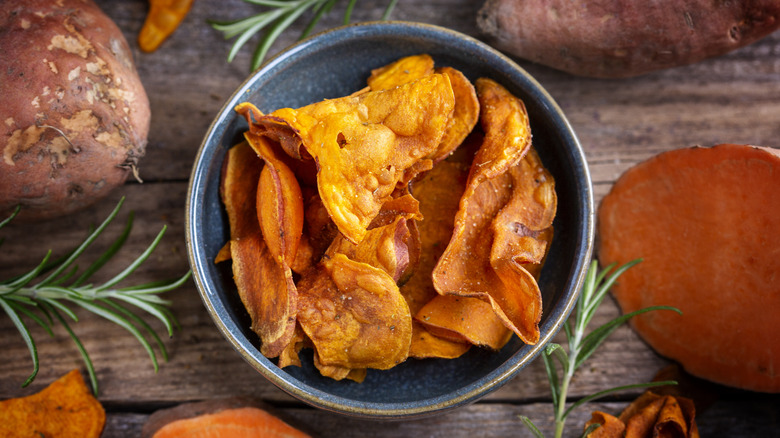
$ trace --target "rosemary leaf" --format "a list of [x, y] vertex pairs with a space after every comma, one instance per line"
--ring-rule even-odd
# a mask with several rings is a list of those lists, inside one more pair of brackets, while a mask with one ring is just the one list
[[113, 286], [126, 278], [140, 266], [151, 254], [154, 251], [161, 240], [168, 227], [164, 226], [153, 241], [141, 255], [119, 274], [104, 283], [95, 290], [99, 291], [103, 291]]
[[[553, 343], [548, 344], [542, 355], [543, 361], [550, 385], [555, 422], [555, 436], [559, 438], [562, 436], [566, 418], [577, 407], [604, 396], [619, 391], [663, 385], [676, 384], [676, 382], [654, 382], [623, 386], [601, 391], [581, 399], [566, 408], [566, 402], [569, 385], [576, 371], [593, 353], [611, 333], [634, 316], [651, 311], [670, 310], [681, 313], [678, 309], [667, 306], [653, 306], [622, 315], [603, 325], [585, 335], [587, 327], [595, 315], [597, 309], [604, 299], [608, 291], [614, 284], [620, 275], [641, 261], [637, 259], [617, 268], [613, 264], [600, 271], [595, 260], [590, 264], [574, 313], [563, 325], [568, 344], [568, 355], [561, 345]], [[528, 418], [521, 416], [522, 421], [536, 437], [542, 437], [541, 433]], [[561, 376], [554, 363], [553, 356], [560, 365]]]
[[[179, 325], [169, 308], [171, 301], [161, 298], [161, 294], [177, 288], [190, 278], [191, 271], [174, 279], [127, 286], [121, 289], [112, 288], [118, 283], [128, 279], [135, 270], [145, 261], [157, 247], [166, 231], [166, 226], [161, 230], [146, 250], [118, 274], [98, 287], [85, 283], [115, 255], [127, 241], [133, 225], [133, 212], [130, 213], [124, 229], [105, 251], [81, 273], [76, 262], [89, 246], [93, 244], [117, 215], [124, 202], [124, 197], [98, 228], [90, 228], [88, 235], [77, 247], [61, 257], [51, 261], [51, 249], [38, 265], [26, 273], [0, 282], [0, 306], [16, 327], [28, 348], [33, 362], [33, 371], [22, 386], [29, 385], [38, 373], [40, 365], [35, 341], [22, 317], [32, 320], [53, 336], [52, 325], [56, 319], [64, 327], [76, 346], [86, 366], [96, 396], [98, 384], [94, 366], [84, 346], [66, 319], [78, 322], [78, 316], [69, 306], [78, 306], [127, 330], [138, 340], [149, 355], [156, 373], [159, 368], [156, 354], [144, 334], [150, 336], [159, 348], [161, 357], [167, 361], [168, 354], [162, 341], [152, 327], [139, 316], [120, 304], [125, 303], [161, 321], [170, 337]], [[0, 222], [1, 229], [18, 213], [18, 209], [9, 218]]]
[[[261, 65], [273, 44], [283, 32], [307, 11], [312, 11], [313, 15], [298, 38], [301, 39], [309, 35], [324, 14], [329, 12], [338, 0], [292, 0], [288, 1], [274, 0], [244, 0], [245, 2], [266, 8], [266, 10], [246, 18], [230, 21], [209, 20], [210, 25], [215, 29], [223, 33], [225, 39], [237, 38], [228, 53], [227, 61], [232, 62], [243, 46], [254, 36], [264, 30], [264, 34], [260, 39], [251, 59], [251, 71], [256, 70]], [[348, 0], [343, 18], [344, 25], [350, 23], [357, 0]], [[383, 21], [388, 19], [398, 0], [390, 0], [381, 18]]]
[[23, 321], [14, 309], [4, 298], [0, 296], [0, 305], [16, 327], [22, 336], [24, 341], [28, 348], [33, 362], [33, 372], [22, 385], [24, 387], [28, 386], [35, 378], [39, 370], [39, 362], [36, 345], [29, 331]]
[[51, 308], [50, 311], [65, 329], [76, 346], [84, 362], [95, 395], [98, 395], [98, 383], [96, 374], [93, 363], [81, 341], [64, 318], [59, 313], [55, 308]]
[[120, 235], [106, 251], [87, 268], [75, 282], [70, 285], [73, 287], [77, 287], [81, 285], [91, 277], [96, 272], [101, 268], [119, 251], [126, 241], [130, 234], [133, 225], [134, 213], [130, 212], [124, 229]]

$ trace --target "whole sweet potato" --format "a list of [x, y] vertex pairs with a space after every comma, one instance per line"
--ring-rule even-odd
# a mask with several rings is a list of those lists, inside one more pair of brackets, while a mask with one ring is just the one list
[[478, 26], [495, 47], [516, 56], [577, 75], [604, 78], [631, 77], [658, 70], [692, 63], [723, 54], [756, 41], [780, 28], [780, 3], [776, 0], [715, 1], [711, 0], [595, 0], [587, 1], [553, 0], [524, 1], [516, 0], [487, 0], [477, 18]]
[[4, 214], [21, 203], [23, 207], [21, 216], [30, 219], [50, 218], [75, 211], [105, 196], [134, 172], [139, 158], [144, 155], [150, 119], [148, 98], [135, 69], [128, 44], [115, 23], [91, 0], [5, 0], [0, 9], [0, 100], [0, 213]]

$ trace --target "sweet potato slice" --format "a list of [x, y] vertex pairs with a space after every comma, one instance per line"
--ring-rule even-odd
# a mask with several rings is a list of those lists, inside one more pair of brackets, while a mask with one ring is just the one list
[[265, 163], [261, 172], [258, 185], [256, 203], [257, 215], [264, 239], [274, 257], [290, 267], [294, 262], [303, 231], [304, 217], [304, 208], [301, 190], [295, 175], [285, 161], [281, 148], [265, 137], [255, 135], [247, 131], [245, 138], [252, 148]]
[[491, 79], [485, 78], [478, 78], [475, 83], [481, 111], [480, 122], [485, 134], [482, 146], [478, 150], [472, 163], [469, 185], [464, 196], [467, 197], [480, 183], [486, 179], [492, 178], [504, 172], [524, 157], [531, 145], [531, 135], [530, 124], [524, 103], [501, 85]]
[[523, 267], [524, 263], [541, 263], [541, 259], [525, 260], [526, 254], [513, 254], [519, 248], [546, 248], [546, 243], [538, 243], [539, 237], [546, 238], [550, 234], [529, 230], [549, 227], [557, 205], [552, 178], [546, 171], [535, 153], [527, 153], [531, 148], [531, 133], [524, 104], [501, 85], [489, 79], [479, 78], [476, 84], [482, 110], [481, 124], [485, 133], [482, 144], [477, 151], [470, 169], [466, 189], [461, 199], [452, 237], [433, 272], [433, 284], [439, 294], [475, 297], [489, 302], [508, 328], [517, 334], [524, 343], [535, 344], [538, 340], [542, 306], [540, 291], [533, 274]]
[[[284, 108], [259, 118], [258, 123], [267, 130], [266, 135], [278, 135], [282, 145], [299, 142], [318, 164], [317, 183], [319, 194], [331, 218], [345, 237], [356, 243], [362, 240], [368, 226], [409, 169], [438, 146], [453, 110], [454, 97], [449, 78], [445, 75], [433, 74], [392, 89], [368, 92], [355, 97], [347, 97], [323, 101], [297, 109]], [[295, 156], [294, 146], [284, 148]]]
[[402, 58], [386, 66], [374, 70], [368, 80], [369, 90], [382, 90], [401, 85], [434, 73], [444, 74], [449, 77], [454, 94], [455, 101], [454, 112], [448, 123], [443, 137], [437, 149], [427, 157], [434, 163], [438, 162], [450, 155], [464, 140], [472, 131], [478, 121], [480, 107], [474, 86], [468, 78], [461, 72], [451, 67], [442, 67], [434, 68], [434, 62], [430, 55], [422, 54]]
[[325, 365], [335, 365], [350, 369], [369, 368], [388, 369], [407, 359], [411, 336], [411, 316], [394, 280], [384, 271], [363, 263], [351, 260], [342, 254], [336, 254], [332, 257], [327, 258], [315, 269], [308, 271], [298, 283], [300, 298], [299, 323], [314, 344], [320, 362]]
[[503, 322], [496, 314], [489, 303], [477, 298], [465, 297], [450, 295], [440, 295], [435, 297], [422, 308], [415, 316], [415, 320], [419, 322], [430, 332], [438, 337], [457, 342], [467, 342], [482, 347], [499, 350], [507, 343], [513, 333], [504, 326]]
[[163, 409], [154, 412], [143, 426], [140, 438], [196, 437], [231, 438], [308, 438], [308, 434], [292, 426], [279, 416], [271, 407], [260, 401], [249, 397], [228, 397], [181, 404], [171, 408]]
[[780, 184], [780, 150], [752, 146], [727, 144], [709, 148], [695, 147], [664, 152], [626, 171], [603, 200], [599, 209], [599, 260], [604, 265], [642, 258], [643, 262], [626, 272], [612, 291], [623, 313], [654, 305], [667, 305], [680, 308], [682, 315], [671, 312], [653, 312], [635, 317], [631, 321], [638, 334], [660, 354], [677, 361], [691, 374], [726, 385], [763, 392], [780, 392], [780, 375], [776, 370], [780, 357], [779, 332], [780, 289], [778, 285], [780, 236], [780, 203], [776, 192]]
[[34, 437], [42, 436], [98, 438], [102, 433], [106, 419], [105, 411], [99, 401], [91, 394], [78, 370], [72, 370], [38, 393], [28, 396], [0, 401], [0, 436], [9, 437]]
[[230, 248], [234, 280], [241, 300], [248, 312], [252, 321], [252, 329], [262, 340], [261, 353], [268, 357], [277, 357], [288, 344], [294, 333], [297, 304], [297, 294], [290, 269], [273, 256], [263, 238], [257, 217], [256, 208], [257, 189], [262, 163], [253, 150], [245, 141], [229, 149], [226, 155], [221, 184], [222, 199], [227, 212], [230, 229]]
[[434, 61], [430, 55], [424, 54], [418, 54], [401, 58], [385, 66], [372, 70], [371, 74], [367, 81], [369, 88], [374, 91], [392, 88], [421, 78], [434, 73]]
[[455, 104], [453, 114], [449, 121], [442, 139], [435, 152], [427, 157], [436, 163], [444, 159], [460, 146], [476, 125], [479, 119], [480, 105], [474, 85], [462, 72], [451, 67], [442, 67], [434, 69], [436, 73], [447, 75], [452, 85], [455, 99]]
[[454, 341], [442, 338], [431, 333], [420, 323], [414, 319], [413, 326], [412, 342], [410, 348], [409, 356], [418, 359], [434, 358], [447, 359], [453, 359], [461, 356], [467, 352], [473, 345], [464, 340]]

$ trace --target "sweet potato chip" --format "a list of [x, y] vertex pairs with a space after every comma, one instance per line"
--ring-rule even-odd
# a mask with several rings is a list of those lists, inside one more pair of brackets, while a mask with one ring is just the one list
[[[365, 93], [355, 97], [347, 97], [324, 101], [297, 109], [283, 108], [259, 119], [257, 123], [266, 128], [266, 135], [277, 135], [283, 146], [298, 141], [318, 163], [317, 183], [320, 196], [331, 218], [345, 237], [356, 243], [362, 240], [368, 226], [388, 199], [407, 170], [437, 148], [453, 110], [454, 98], [452, 87], [446, 75], [433, 74], [392, 89]], [[289, 147], [284, 148], [290, 154]]]
[[275, 258], [290, 266], [294, 261], [303, 230], [303, 217], [304, 211], [301, 190], [294, 173], [287, 164], [279, 146], [273, 143], [267, 138], [247, 132], [245, 138], [252, 148], [265, 163], [261, 172], [259, 180], [256, 209], [258, 218], [264, 239], [269, 249]]
[[695, 408], [692, 400], [685, 397], [666, 395], [660, 395], [648, 390], [635, 400], [617, 417], [601, 412], [594, 412], [590, 421], [586, 423], [585, 428], [594, 423], [603, 425], [590, 434], [587, 438], [642, 438], [646, 437], [689, 438], [698, 438], [699, 434], [695, 419]]
[[230, 225], [230, 247], [234, 280], [240, 297], [252, 320], [252, 329], [262, 340], [261, 353], [268, 357], [277, 357], [289, 343], [294, 333], [297, 302], [297, 294], [290, 269], [279, 262], [270, 252], [263, 238], [257, 218], [256, 205], [257, 188], [262, 162], [245, 141], [228, 150], [222, 177], [221, 192]]
[[453, 115], [448, 122], [444, 135], [437, 149], [427, 157], [434, 163], [441, 161], [454, 151], [472, 131], [479, 118], [479, 103], [474, 86], [462, 72], [451, 67], [444, 67], [434, 68], [434, 60], [428, 54], [421, 54], [402, 58], [386, 66], [374, 70], [368, 80], [369, 90], [381, 90], [395, 87], [431, 74], [436, 73], [448, 75], [454, 92], [455, 104]]
[[342, 254], [327, 258], [315, 269], [309, 271], [298, 283], [300, 304], [298, 316], [301, 326], [314, 344], [321, 363], [325, 365], [335, 365], [351, 369], [366, 368], [387, 369], [404, 361], [407, 357], [411, 340], [411, 317], [409, 310], [394, 281], [386, 272], [366, 264], [351, 260]]
[[421, 359], [429, 358], [452, 359], [459, 357], [466, 353], [472, 346], [470, 343], [463, 341], [458, 342], [445, 339], [434, 335], [427, 330], [423, 325], [416, 321], [413, 321], [413, 327], [412, 342], [410, 348], [409, 356], [414, 358]]
[[504, 172], [518, 162], [526, 153], [531, 145], [531, 136], [530, 125], [524, 103], [498, 83], [488, 78], [480, 78], [475, 81], [475, 85], [481, 109], [480, 122], [485, 134], [484, 140], [473, 161], [468, 190], [464, 195], [468, 197], [473, 190], [484, 180], [494, 177]]
[[390, 89], [424, 77], [434, 72], [434, 61], [430, 55], [424, 54], [407, 56], [385, 66], [372, 70], [371, 75], [367, 81], [369, 88], [374, 91]]
[[98, 438], [102, 434], [106, 419], [105, 411], [99, 401], [91, 394], [78, 370], [72, 370], [39, 392], [25, 397], [15, 398], [0, 401], [0, 436], [9, 437], [71, 437]]
[[435, 69], [436, 73], [444, 74], [448, 76], [452, 85], [455, 98], [455, 107], [442, 139], [435, 152], [427, 157], [436, 163], [450, 155], [455, 149], [459, 147], [474, 128], [479, 119], [480, 109], [480, 103], [476, 94], [475, 88], [462, 72], [450, 67], [442, 67]]
[[288, 366], [296, 366], [300, 367], [302, 365], [299, 354], [308, 340], [304, 332], [298, 323], [296, 323], [295, 331], [287, 346], [283, 350], [278, 357], [277, 363], [280, 368], [284, 368]]
[[365, 263], [382, 270], [389, 274], [396, 282], [403, 276], [409, 267], [410, 261], [409, 252], [407, 248], [407, 243], [412, 236], [404, 216], [397, 216], [392, 223], [369, 230], [360, 244], [355, 244], [340, 236], [336, 238], [326, 253], [326, 257], [332, 257], [336, 254], [342, 254], [355, 261]]
[[587, 435], [587, 438], [620, 438], [624, 437], [625, 429], [625, 424], [617, 418], [607, 413], [599, 411], [594, 411], [591, 415], [591, 419], [584, 425], [585, 430], [594, 424], [599, 424], [599, 427]]
[[558, 208], [553, 176], [544, 168], [535, 150], [531, 148], [524, 159], [510, 170], [513, 188], [513, 196], [510, 203], [501, 211], [492, 224], [495, 240], [491, 252], [491, 263], [497, 263], [501, 260], [510, 260], [520, 265], [540, 264], [547, 253], [552, 236], [552, 224]]
[[[452, 237], [433, 272], [433, 284], [440, 294], [476, 297], [489, 302], [504, 324], [528, 344], [535, 344], [539, 338], [538, 324], [541, 318], [541, 294], [533, 274], [524, 268], [525, 259], [511, 252], [517, 248], [538, 249], [538, 238], [542, 233], [526, 236], [527, 220], [533, 222], [531, 227], [537, 227], [537, 222], [545, 225], [550, 211], [554, 217], [556, 201], [550, 175], [543, 168], [535, 153], [527, 157], [530, 146], [530, 127], [523, 103], [492, 80], [481, 78], [476, 83], [482, 110], [481, 122], [485, 135], [482, 145], [476, 153], [470, 170], [466, 189], [461, 200]], [[535, 213], [526, 218], [528, 207]], [[546, 241], [540, 244], [546, 249]]]
[[367, 374], [367, 369], [363, 368], [353, 369], [337, 365], [326, 365], [321, 362], [316, 351], [315, 350], [313, 358], [313, 363], [323, 377], [324, 376], [339, 381], [345, 379], [352, 380], [358, 383], [362, 383]]
[[486, 347], [495, 350], [501, 349], [511, 338], [512, 332], [506, 328], [493, 310], [490, 304], [477, 298], [465, 297], [450, 295], [439, 295], [426, 304], [414, 317], [430, 332], [438, 337], [457, 342], [467, 342], [482, 347]]

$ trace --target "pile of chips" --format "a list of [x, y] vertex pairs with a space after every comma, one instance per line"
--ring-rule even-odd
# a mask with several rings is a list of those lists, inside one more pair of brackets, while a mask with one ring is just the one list
[[227, 151], [220, 188], [230, 225], [230, 239], [217, 256], [216, 262], [231, 260], [237, 291], [251, 318], [253, 331], [261, 338], [261, 354], [278, 360], [279, 366], [299, 365], [301, 348], [313, 348], [314, 365], [325, 377], [363, 381], [367, 369], [388, 369], [410, 358], [456, 358], [473, 346], [499, 350], [514, 334], [527, 344], [538, 343], [542, 304], [537, 279], [550, 245], [557, 202], [554, 181], [533, 148], [527, 112], [522, 101], [492, 79], [480, 78], [472, 82], [456, 69], [435, 66], [429, 54], [406, 57], [371, 72], [366, 87], [348, 96], [322, 101], [298, 109], [284, 108], [265, 115], [249, 102], [235, 108], [250, 124], [244, 141]]

